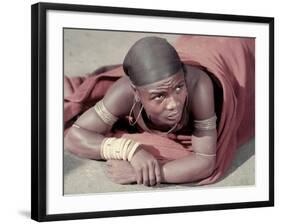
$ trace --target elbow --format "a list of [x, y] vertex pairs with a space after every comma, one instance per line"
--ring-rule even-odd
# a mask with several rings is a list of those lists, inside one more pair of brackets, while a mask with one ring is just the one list
[[214, 158], [210, 159], [208, 159], [204, 164], [203, 173], [202, 178], [206, 178], [212, 175], [215, 169], [216, 163], [216, 159]]
[[75, 147], [75, 142], [77, 142], [77, 136], [75, 134], [75, 130], [72, 129], [74, 128], [70, 128], [64, 138], [64, 149], [71, 153], [75, 154], [76, 156], [78, 152], [77, 151], [77, 147]]

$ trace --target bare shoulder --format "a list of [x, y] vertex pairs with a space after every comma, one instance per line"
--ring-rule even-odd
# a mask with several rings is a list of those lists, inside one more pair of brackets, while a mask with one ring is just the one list
[[131, 87], [129, 78], [126, 75], [115, 82], [109, 89], [104, 97], [104, 104], [109, 111], [113, 114], [118, 117], [121, 117], [127, 115], [131, 108], [133, 103], [134, 97], [134, 93], [132, 87]]
[[[186, 75], [187, 83], [193, 87], [197, 86], [197, 84], [204, 85], [204, 84], [208, 84], [209, 80], [211, 83], [211, 80], [207, 73], [201, 69], [195, 66], [189, 65], [185, 65], [185, 68], [187, 72]], [[205, 83], [206, 82], [208, 83]]]
[[211, 79], [207, 73], [200, 69], [193, 66], [189, 66], [191, 67], [188, 67], [190, 84], [191, 82], [192, 84], [192, 89], [191, 110], [193, 114], [194, 118], [199, 120], [208, 118], [214, 114], [214, 95], [213, 84]]
[[[122, 77], [115, 82], [108, 90], [105, 95], [103, 99], [104, 104], [107, 110], [111, 113], [117, 117], [121, 118], [125, 116], [129, 113], [131, 105], [133, 102], [134, 96], [132, 88], [130, 86], [130, 80], [126, 77]], [[91, 131], [98, 133], [103, 134], [108, 132], [110, 127], [104, 122], [92, 107], [86, 111], [79, 117], [75, 123], [79, 126]]]
[[211, 79], [207, 73], [201, 70], [199, 70], [198, 73], [198, 79], [196, 84], [195, 93], [197, 92], [199, 93], [203, 91], [213, 91], [213, 84]]

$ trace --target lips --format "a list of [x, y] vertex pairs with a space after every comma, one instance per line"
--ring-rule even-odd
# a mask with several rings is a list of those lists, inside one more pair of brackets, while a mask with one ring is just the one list
[[179, 112], [175, 112], [177, 113], [172, 113], [167, 116], [168, 119], [171, 120], [177, 120], [179, 118], [180, 114]]

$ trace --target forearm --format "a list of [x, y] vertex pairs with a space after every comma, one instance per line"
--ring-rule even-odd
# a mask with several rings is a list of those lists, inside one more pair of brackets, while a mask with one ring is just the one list
[[196, 181], [204, 178], [209, 176], [213, 172], [215, 164], [215, 158], [207, 158], [193, 154], [193, 155], [169, 162], [163, 165], [162, 166], [162, 183], [186, 183]]
[[101, 144], [105, 136], [82, 128], [79, 128], [71, 127], [64, 139], [64, 143], [65, 149], [78, 156], [84, 158], [94, 159], [98, 160], [102, 159], [100, 153]]

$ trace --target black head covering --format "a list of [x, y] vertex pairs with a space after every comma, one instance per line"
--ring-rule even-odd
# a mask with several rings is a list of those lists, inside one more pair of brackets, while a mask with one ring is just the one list
[[166, 39], [161, 38], [151, 36], [153, 37], [145, 37], [137, 41], [129, 50], [124, 60], [123, 64], [123, 68], [125, 72], [129, 77], [133, 84], [137, 86], [140, 86], [156, 82], [169, 77], [174, 74], [177, 73], [182, 66], [180, 59], [176, 51], [172, 45], [168, 43]]

